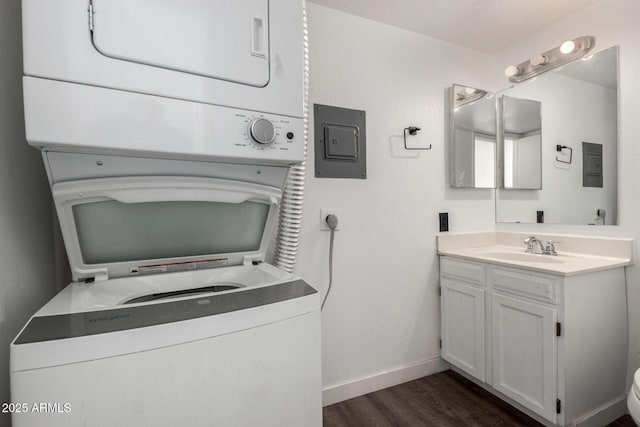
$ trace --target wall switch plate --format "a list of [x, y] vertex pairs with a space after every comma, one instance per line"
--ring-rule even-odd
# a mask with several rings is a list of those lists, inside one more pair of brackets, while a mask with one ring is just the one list
[[320, 230], [331, 231], [326, 221], [327, 215], [335, 215], [338, 219], [338, 224], [335, 231], [340, 230], [343, 219], [341, 209], [324, 208], [320, 210]]
[[449, 224], [448, 213], [444, 212], [446, 213], [439, 213], [439, 228], [440, 232], [445, 232], [449, 231]]

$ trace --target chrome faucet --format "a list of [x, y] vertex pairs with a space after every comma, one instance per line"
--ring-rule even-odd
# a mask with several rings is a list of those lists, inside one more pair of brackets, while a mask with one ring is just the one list
[[555, 248], [555, 244], [561, 243], [558, 241], [548, 240], [545, 247], [541, 240], [540, 240], [534, 236], [531, 236], [523, 240], [524, 243], [527, 244], [527, 248], [524, 252], [535, 254], [535, 243], [539, 244], [540, 250], [539, 254], [556, 256], [558, 254]]
[[546, 246], [543, 252], [541, 253], [544, 255], [548, 255], [557, 256], [558, 254], [555, 248], [555, 244], [561, 243], [560, 241], [548, 240], [546, 244]]
[[526, 244], [527, 244], [527, 248], [524, 252], [535, 254], [535, 249], [534, 244], [537, 243], [540, 247], [540, 254], [544, 253], [545, 249], [541, 240], [537, 239], [535, 236], [531, 236], [527, 238], [522, 241]]

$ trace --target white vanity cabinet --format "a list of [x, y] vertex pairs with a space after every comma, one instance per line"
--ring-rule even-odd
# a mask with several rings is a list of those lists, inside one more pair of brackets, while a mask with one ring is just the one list
[[557, 315], [557, 310], [551, 307], [547, 307], [521, 299], [494, 292], [492, 296], [492, 324], [491, 328], [492, 344], [492, 384], [495, 389], [529, 409], [551, 420], [556, 418], [556, 377], [557, 351], [555, 327]]
[[490, 391], [547, 425], [604, 425], [624, 413], [626, 393], [627, 328], [624, 270], [619, 267], [606, 270], [569, 276], [555, 275], [516, 267], [444, 256], [440, 260], [441, 283], [442, 357], [460, 371]]
[[441, 339], [442, 354], [443, 358], [481, 381], [485, 381], [485, 312], [486, 298], [484, 266], [477, 264], [462, 262], [448, 258], [443, 258], [441, 262], [441, 326], [442, 330]]

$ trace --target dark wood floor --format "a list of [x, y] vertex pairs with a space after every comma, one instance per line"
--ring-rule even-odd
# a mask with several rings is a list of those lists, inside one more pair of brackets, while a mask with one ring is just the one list
[[[415, 426], [458, 427], [468, 426], [489, 427], [506, 426], [528, 426], [537, 427], [542, 425], [453, 371], [446, 371], [441, 373], [399, 385], [325, 407], [323, 413], [325, 427], [354, 427]], [[636, 427], [629, 416], [624, 416], [607, 427]]]

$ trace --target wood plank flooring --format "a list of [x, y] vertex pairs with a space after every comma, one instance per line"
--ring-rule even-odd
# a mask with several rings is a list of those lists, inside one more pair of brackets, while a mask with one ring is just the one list
[[[524, 426], [538, 427], [542, 425], [455, 372], [447, 371], [325, 407], [323, 413], [325, 427], [372, 427], [403, 426], [412, 427], [416, 426], [455, 427], [471, 426], [475, 427]], [[636, 427], [629, 416], [624, 416], [607, 427]]]

